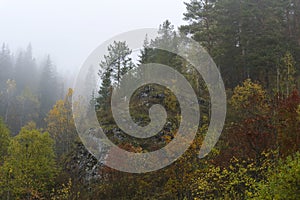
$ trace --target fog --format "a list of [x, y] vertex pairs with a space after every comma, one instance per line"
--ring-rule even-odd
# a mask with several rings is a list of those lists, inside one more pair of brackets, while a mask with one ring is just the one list
[[207, 199], [300, 199], [300, 0], [119, 0], [115, 1], [101, 0], [0, 0], [0, 199], [12, 200], [17, 199], [55, 200], [74, 199], [78, 200], [115, 199], [129, 200], [156, 199], [176, 199], [180, 200]]
[[43, 58], [49, 53], [53, 61], [56, 66], [58, 71], [64, 74], [75, 74], [76, 72], [87, 57], [99, 44], [117, 34], [139, 28], [157, 28], [164, 20], [169, 19], [176, 27], [184, 23], [182, 19], [185, 11], [185, 6], [182, 0], [154, 0], [150, 1], [142, 0], [130, 0], [126, 1], [120, 0], [115, 1], [93, 0], [82, 0], [78, 1], [70, 0], [47, 0], [43, 1], [33, 0], [0, 0], [0, 22], [1, 26], [0, 37], [0, 43], [6, 43], [12, 52], [16, 52], [21, 48], [25, 48], [30, 42], [33, 48], [33, 53], [36, 58]]

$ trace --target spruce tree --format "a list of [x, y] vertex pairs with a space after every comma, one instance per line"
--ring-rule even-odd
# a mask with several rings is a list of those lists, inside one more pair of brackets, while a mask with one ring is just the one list
[[97, 108], [101, 108], [104, 109], [108, 107], [109, 105], [112, 88], [111, 75], [111, 71], [112, 70], [108, 69], [102, 74], [101, 79], [102, 77], [102, 83], [98, 92], [99, 96], [97, 99]]

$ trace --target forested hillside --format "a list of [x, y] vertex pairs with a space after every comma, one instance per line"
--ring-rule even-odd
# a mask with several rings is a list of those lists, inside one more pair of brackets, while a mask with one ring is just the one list
[[[159, 26], [158, 38], [150, 41], [146, 36], [144, 45], [139, 54], [139, 60], [136, 64], [130, 56], [132, 53], [125, 41], [116, 41], [108, 46], [108, 54], [99, 60], [99, 73], [94, 75], [102, 80], [97, 90], [91, 96], [90, 103], [97, 115], [98, 120], [109, 139], [123, 149], [134, 153], [152, 152], [169, 144], [175, 136], [179, 126], [181, 112], [179, 103], [172, 91], [157, 84], [148, 84], [138, 89], [130, 99], [130, 115], [138, 125], [146, 125], [150, 121], [148, 113], [150, 107], [155, 104], [161, 104], [167, 110], [167, 123], [157, 135], [146, 139], [140, 139], [127, 135], [115, 123], [111, 109], [112, 88], [120, 85], [125, 74], [131, 70], [141, 73], [138, 68], [141, 64], [154, 63], [164, 64], [177, 70], [188, 80], [196, 94], [201, 112], [201, 118], [196, 136], [193, 143], [185, 153], [171, 165], [157, 171], [138, 174], [125, 173], [109, 168], [90, 154], [78, 136], [73, 118], [72, 106], [78, 102], [72, 102], [73, 89], [66, 89], [49, 56], [40, 63], [35, 60], [30, 44], [27, 49], [16, 53], [10, 51], [7, 44], [3, 44], [0, 54], [0, 160], [0, 199], [131, 199], [272, 199], [300, 199], [300, 24], [300, 0], [189, 0], [186, 4], [185, 24], [176, 29], [168, 19]], [[155, 48], [159, 46], [176, 50], [181, 35], [185, 35], [200, 43], [212, 57], [221, 73], [225, 85], [227, 98], [227, 113], [225, 125], [220, 139], [211, 152], [203, 159], [199, 159], [198, 154], [210, 122], [211, 110], [210, 95], [203, 79], [181, 56]]]

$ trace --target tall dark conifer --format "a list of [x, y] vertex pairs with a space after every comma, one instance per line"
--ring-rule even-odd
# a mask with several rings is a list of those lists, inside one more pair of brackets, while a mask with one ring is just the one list
[[43, 124], [44, 119], [49, 111], [58, 99], [59, 95], [59, 89], [58, 85], [56, 72], [52, 62], [50, 58], [50, 56], [48, 56], [44, 63], [42, 67], [42, 71], [39, 82], [39, 95], [41, 107], [40, 112], [41, 123]]

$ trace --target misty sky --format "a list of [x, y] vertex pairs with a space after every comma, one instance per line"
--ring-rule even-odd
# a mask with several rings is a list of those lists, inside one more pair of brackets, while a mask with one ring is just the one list
[[50, 54], [59, 71], [64, 72], [70, 68], [73, 72], [78, 69], [90, 53], [99, 45], [104, 41], [120, 33], [139, 28], [157, 28], [164, 20], [168, 19], [176, 26], [184, 24], [182, 18], [185, 11], [184, 0], [0, 0], [0, 22], [1, 26], [0, 37], [0, 43], [4, 42], [9, 44], [10, 49], [14, 52], [21, 48], [26, 48], [29, 42], [32, 44], [33, 52], [36, 57], [45, 57], [48, 52]]

